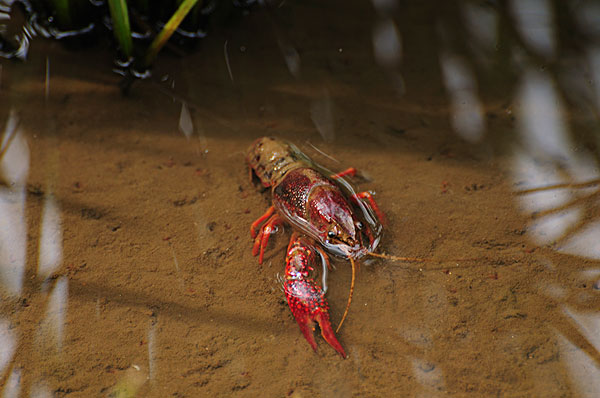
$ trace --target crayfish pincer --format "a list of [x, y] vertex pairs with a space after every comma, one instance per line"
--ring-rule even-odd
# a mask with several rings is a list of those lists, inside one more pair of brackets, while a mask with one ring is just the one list
[[[287, 250], [285, 276], [283, 283], [283, 289], [291, 311], [304, 336], [315, 352], [317, 347], [313, 334], [314, 330], [314, 322], [318, 323], [323, 337], [342, 357], [346, 359], [346, 353], [336, 337], [331, 325], [328, 311], [329, 307], [325, 297], [326, 283], [326, 274], [329, 263], [328, 257], [321, 248], [314, 244], [313, 240], [304, 236], [299, 236], [295, 231], [292, 236]], [[323, 287], [318, 286], [312, 275], [317, 265], [318, 256], [323, 264]]]

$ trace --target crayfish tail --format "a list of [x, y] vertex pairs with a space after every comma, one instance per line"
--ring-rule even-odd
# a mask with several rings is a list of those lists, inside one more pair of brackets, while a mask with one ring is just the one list
[[328, 314], [325, 312], [319, 312], [315, 317], [315, 319], [318, 323], [323, 337], [331, 347], [333, 347], [345, 360], [346, 354], [343, 348], [339, 342], [332, 328], [329, 318]]

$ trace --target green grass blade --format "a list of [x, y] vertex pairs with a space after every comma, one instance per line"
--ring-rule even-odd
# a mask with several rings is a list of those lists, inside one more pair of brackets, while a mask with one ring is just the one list
[[199, 0], [184, 0], [176, 11], [152, 42], [148, 50], [144, 59], [144, 66], [148, 67], [152, 62], [160, 50], [166, 43], [181, 23], [188, 13]]
[[133, 48], [126, 0], [108, 0], [110, 12], [112, 20], [114, 35], [120, 46], [122, 52], [125, 57], [130, 58], [132, 54], [132, 48]]

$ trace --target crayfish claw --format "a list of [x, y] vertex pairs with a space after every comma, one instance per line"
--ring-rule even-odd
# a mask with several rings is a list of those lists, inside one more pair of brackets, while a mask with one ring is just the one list
[[[288, 247], [288, 253], [286, 257], [286, 271], [284, 285], [284, 291], [290, 309], [304, 336], [315, 352], [317, 348], [314, 336], [315, 322], [319, 325], [323, 338], [345, 359], [346, 355], [333, 330], [330, 322], [328, 310], [329, 306], [325, 297], [324, 289], [318, 285], [310, 275], [317, 266], [317, 257], [321, 257], [324, 273], [329, 265], [327, 255], [311, 240], [294, 233]], [[327, 286], [323, 281], [324, 288]]]
[[315, 352], [317, 351], [317, 345], [313, 334], [314, 330], [314, 322], [310, 320], [308, 314], [304, 313], [295, 317], [298, 324], [302, 333]]
[[315, 321], [317, 321], [321, 330], [321, 333], [323, 337], [331, 347], [333, 347], [345, 360], [346, 354], [343, 348], [337, 339], [331, 325], [328, 314], [324, 312], [319, 312], [315, 317]]
[[298, 311], [294, 316], [302, 333], [315, 352], [317, 351], [317, 345], [314, 337], [315, 325], [314, 327], [315, 321], [319, 325], [322, 335], [326, 342], [338, 352], [345, 360], [346, 354], [343, 348], [337, 339], [331, 325], [328, 313], [321, 310], [310, 316], [308, 312], [302, 311]]

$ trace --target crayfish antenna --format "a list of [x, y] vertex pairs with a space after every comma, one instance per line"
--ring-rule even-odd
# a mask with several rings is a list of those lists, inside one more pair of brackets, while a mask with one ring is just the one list
[[447, 259], [443, 261], [431, 259], [427, 259], [415, 257], [402, 257], [385, 254], [381, 254], [372, 252], [367, 252], [366, 254], [371, 256], [390, 260], [394, 261], [409, 262], [432, 262], [441, 263], [449, 261], [456, 262], [464, 262], [477, 261], [481, 261], [481, 258], [473, 257], [475, 258], [461, 258]]
[[346, 308], [342, 318], [336, 330], [336, 333], [338, 333], [348, 313], [352, 298], [355, 282], [355, 263], [353, 258], [349, 257], [351, 263], [352, 269], [352, 275], [350, 291]]
[[429, 259], [418, 258], [414, 257], [402, 257], [384, 254], [382, 254], [371, 252], [367, 252], [368, 255], [375, 257], [387, 259], [396, 261], [411, 262], [422, 262], [433, 261]]

